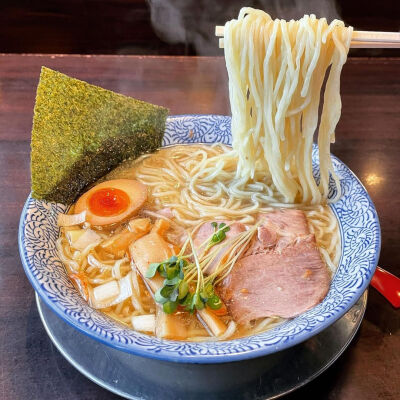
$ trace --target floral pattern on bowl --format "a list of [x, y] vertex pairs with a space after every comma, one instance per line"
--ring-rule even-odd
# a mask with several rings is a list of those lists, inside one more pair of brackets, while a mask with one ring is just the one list
[[[110, 346], [134, 354], [168, 361], [198, 363], [214, 363], [235, 361], [270, 354], [284, 349], [306, 340], [329, 326], [344, 314], [357, 301], [369, 284], [377, 264], [380, 248], [380, 227], [376, 211], [368, 193], [350, 169], [339, 160], [333, 156], [333, 164], [340, 178], [343, 194], [341, 199], [331, 207], [339, 220], [342, 248], [342, 254], [340, 263], [326, 298], [317, 306], [296, 318], [287, 321], [272, 330], [253, 336], [229, 341], [200, 343], [163, 340], [136, 332], [121, 325], [100, 312], [90, 308], [75, 289], [58, 257], [55, 243], [59, 233], [57, 225], [57, 214], [66, 210], [64, 205], [35, 200], [29, 196], [22, 212], [19, 229], [19, 248], [23, 267], [33, 287], [47, 305], [61, 318], [85, 334]], [[167, 122], [163, 146], [181, 143], [220, 143], [231, 144], [230, 117], [214, 115], [184, 115], [170, 117]], [[318, 180], [318, 155], [315, 147], [313, 153], [314, 174]], [[334, 196], [334, 188], [329, 195]]]

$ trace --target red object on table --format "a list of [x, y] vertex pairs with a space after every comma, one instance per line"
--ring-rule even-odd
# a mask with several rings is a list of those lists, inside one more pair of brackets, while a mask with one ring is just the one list
[[399, 308], [400, 306], [400, 278], [393, 275], [387, 271], [383, 269], [378, 266], [373, 277], [372, 276], [371, 285], [383, 295], [394, 307]]

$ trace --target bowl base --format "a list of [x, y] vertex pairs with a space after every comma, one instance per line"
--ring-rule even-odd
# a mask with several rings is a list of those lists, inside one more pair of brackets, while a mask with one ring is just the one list
[[48, 334], [55, 346], [68, 361], [86, 377], [106, 389], [128, 399], [187, 399], [190, 393], [190, 399], [208, 399], [229, 400], [244, 398], [270, 399], [286, 394], [306, 384], [323, 372], [339, 357], [349, 344], [358, 330], [363, 317], [367, 301], [367, 290], [356, 304], [339, 320], [319, 334], [306, 341], [295, 346], [274, 354], [244, 361], [210, 365], [204, 364], [186, 364], [161, 361], [132, 355], [109, 347], [79, 332], [62, 320], [36, 296], [37, 305], [41, 319]]

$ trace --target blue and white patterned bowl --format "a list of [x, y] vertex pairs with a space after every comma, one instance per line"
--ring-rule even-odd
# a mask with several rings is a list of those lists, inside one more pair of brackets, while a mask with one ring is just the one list
[[[57, 225], [57, 214], [66, 210], [64, 205], [39, 201], [29, 197], [22, 212], [19, 229], [19, 248], [23, 266], [32, 285], [43, 300], [57, 315], [80, 331], [105, 344], [129, 353], [170, 361], [193, 363], [216, 363], [236, 361], [274, 353], [299, 343], [322, 331], [343, 315], [356, 301], [368, 286], [377, 264], [380, 248], [380, 228], [377, 214], [373, 204], [365, 189], [353, 173], [341, 161], [334, 157], [333, 164], [341, 180], [343, 194], [341, 199], [331, 207], [339, 220], [342, 248], [342, 257], [328, 293], [323, 302], [307, 312], [271, 330], [258, 335], [224, 342], [196, 343], [162, 340], [133, 331], [115, 322], [105, 315], [89, 307], [75, 289], [58, 257], [55, 244], [59, 231]], [[167, 122], [163, 145], [201, 142], [210, 143], [221, 142], [230, 145], [230, 118], [225, 116], [205, 115], [171, 116]], [[318, 162], [316, 150], [313, 154], [315, 175], [318, 175]]]

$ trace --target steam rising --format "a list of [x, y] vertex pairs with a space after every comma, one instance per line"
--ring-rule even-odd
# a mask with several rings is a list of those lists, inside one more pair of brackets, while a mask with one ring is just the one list
[[217, 0], [148, 0], [151, 11], [151, 19], [154, 30], [161, 39], [170, 44], [185, 43], [187, 48], [192, 47], [197, 55], [209, 56], [214, 55], [224, 55], [218, 47], [218, 41], [214, 34], [216, 25], [224, 25], [226, 21], [237, 17], [240, 8], [247, 6], [264, 10], [274, 18], [282, 18], [287, 20], [300, 18], [305, 14], [314, 14], [318, 17], [324, 17], [329, 21], [340, 17], [334, 0]]

